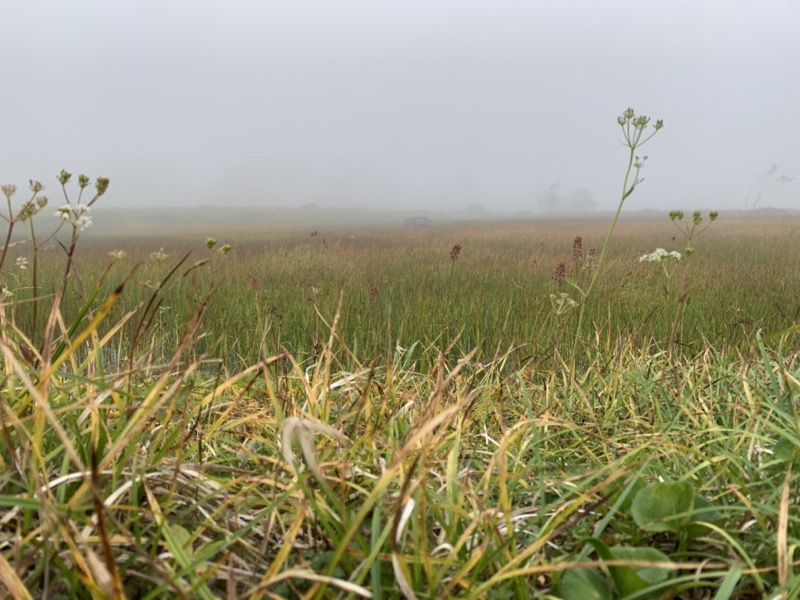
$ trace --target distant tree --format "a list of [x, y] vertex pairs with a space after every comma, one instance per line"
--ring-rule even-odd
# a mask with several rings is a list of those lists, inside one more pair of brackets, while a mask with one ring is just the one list
[[596, 208], [596, 203], [590, 190], [588, 189], [573, 190], [570, 195], [569, 206], [571, 210], [592, 210]]
[[540, 200], [540, 204], [545, 211], [581, 211], [592, 210], [596, 208], [596, 203], [590, 190], [585, 188], [571, 191], [566, 197], [560, 193], [560, 182], [556, 182], [546, 188]]
[[540, 203], [542, 207], [545, 211], [554, 211], [559, 209], [559, 207], [563, 207], [564, 203], [562, 198], [559, 192], [560, 182], [556, 182], [547, 187], [543, 194]]
[[744, 210], [755, 209], [764, 197], [770, 194], [780, 187], [794, 180], [794, 177], [790, 177], [784, 174], [777, 175], [782, 167], [773, 163], [769, 169], [762, 174], [758, 175], [750, 187], [744, 201]]

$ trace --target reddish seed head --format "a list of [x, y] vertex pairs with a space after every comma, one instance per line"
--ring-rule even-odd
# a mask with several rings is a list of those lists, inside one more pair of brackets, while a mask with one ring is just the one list
[[586, 263], [583, 268], [591, 271], [596, 268], [597, 260], [597, 249], [595, 246], [591, 246], [587, 251]]
[[261, 289], [261, 284], [260, 279], [256, 276], [252, 276], [251, 281], [251, 287], [253, 291], [257, 291]]
[[460, 244], [455, 244], [452, 248], [450, 252], [450, 261], [454, 261], [458, 259], [462, 248]]
[[583, 253], [582, 248], [582, 236], [576, 236], [573, 241], [572, 250], [572, 257], [574, 261], [581, 261]]
[[564, 262], [558, 264], [554, 271], [553, 276], [553, 280], [557, 283], [563, 283], [566, 279], [566, 268]]

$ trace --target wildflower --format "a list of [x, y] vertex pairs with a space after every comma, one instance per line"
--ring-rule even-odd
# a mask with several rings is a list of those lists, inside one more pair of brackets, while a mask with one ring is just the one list
[[257, 291], [261, 289], [261, 283], [260, 279], [256, 276], [252, 276], [250, 281], [252, 290]]
[[89, 177], [84, 174], [80, 174], [78, 178], [79, 187], [82, 189], [88, 186], [89, 182]]
[[564, 262], [559, 263], [555, 269], [552, 277], [554, 282], [561, 284], [566, 281], [566, 268]]
[[163, 247], [162, 246], [159, 250], [150, 254], [151, 259], [152, 259], [158, 262], [164, 261], [168, 256], [164, 251]]
[[229, 244], [224, 244], [218, 249], [218, 253], [223, 256], [227, 254], [232, 250], [232, 246]]
[[667, 252], [664, 248], [657, 248], [654, 252], [640, 256], [639, 262], [652, 262], [679, 261], [682, 257], [680, 253], [676, 251]]
[[573, 261], [577, 262], [581, 261], [583, 256], [582, 245], [582, 236], [576, 236], [573, 241], [572, 250], [572, 257]]
[[25, 270], [27, 269], [28, 261], [26, 257], [18, 257], [15, 262], [17, 268], [21, 270]]
[[25, 221], [33, 217], [39, 210], [38, 206], [35, 201], [29, 200], [22, 205], [18, 215], [21, 221]]
[[31, 180], [29, 180], [29, 187], [31, 191], [35, 194], [41, 191], [44, 187], [42, 183], [37, 181]]
[[72, 213], [72, 208], [69, 204], [65, 204], [57, 208], [59, 209], [53, 214], [65, 221], [70, 220]]
[[75, 227], [77, 227], [79, 231], [81, 231], [92, 225], [92, 221], [91, 216], [87, 214], [83, 214], [76, 219], [74, 223]]
[[206, 247], [210, 250], [211, 249], [217, 244], [217, 240], [211, 237], [207, 237], [209, 238], [206, 238], [205, 243]]
[[112, 259], [117, 260], [121, 260], [125, 258], [127, 253], [123, 250], [116, 249], [118, 250], [116, 250], [110, 251], [108, 254]]
[[552, 308], [556, 315], [562, 315], [577, 307], [578, 303], [570, 297], [568, 293], [562, 292], [559, 294], [550, 294], [549, 298], [550, 298]]
[[59, 182], [62, 186], [66, 185], [69, 181], [72, 175], [66, 171], [62, 169], [60, 173], [57, 178]]
[[3, 184], [5, 185], [0, 186], [0, 191], [5, 195], [8, 200], [15, 194], [17, 189], [15, 185], [7, 184]]
[[82, 204], [78, 204], [74, 206], [68, 204], [64, 204], [59, 207], [54, 215], [66, 222], [70, 223], [80, 231], [92, 225], [92, 219], [89, 206]]
[[597, 248], [594, 246], [592, 246], [588, 249], [586, 257], [586, 261], [583, 268], [587, 270], [592, 271], [596, 268], [597, 260]]
[[458, 259], [461, 252], [462, 248], [460, 244], [455, 244], [452, 248], [450, 252], [450, 259], [453, 263], [454, 262]]
[[110, 181], [108, 178], [98, 177], [95, 185], [96, 189], [96, 193], [98, 197], [103, 195], [107, 190], [108, 186], [109, 188]]

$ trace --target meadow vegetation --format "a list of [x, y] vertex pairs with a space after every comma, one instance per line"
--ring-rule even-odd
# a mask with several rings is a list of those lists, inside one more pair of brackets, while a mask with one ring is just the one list
[[[32, 182], [32, 206], [5, 189], [10, 233], [0, 263], [0, 364], [2, 368], [0, 459], [0, 583], [13, 598], [641, 598], [795, 598], [800, 596], [800, 459], [800, 219], [714, 219], [698, 216], [620, 217], [606, 248], [607, 220], [596, 219], [441, 223], [430, 227], [294, 224], [263, 228], [229, 226], [212, 231], [189, 227], [108, 236], [84, 229], [89, 213], [77, 199], [59, 213], [62, 229], [51, 239], [37, 233], [53, 212]], [[658, 248], [681, 253], [681, 260], [644, 259]], [[681, 224], [696, 227], [688, 241]]]

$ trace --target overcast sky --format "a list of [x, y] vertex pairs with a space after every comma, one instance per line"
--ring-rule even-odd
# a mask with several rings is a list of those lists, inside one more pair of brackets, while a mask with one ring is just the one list
[[[742, 208], [750, 186], [775, 163], [782, 168], [775, 176], [800, 177], [800, 7], [798, 0], [565, 1], [509, 0], [223, 0], [51, 1], [2, 2], [0, 46], [0, 183], [25, 184], [30, 177], [43, 180], [55, 197], [55, 175], [61, 168], [111, 178], [108, 202], [124, 205], [317, 205], [449, 209], [478, 203], [497, 210], [539, 210], [548, 188], [564, 202], [588, 189], [600, 210], [617, 206], [626, 159], [616, 119], [626, 107], [665, 121], [665, 127], [642, 151], [649, 155], [644, 183], [630, 199], [630, 208]], [[800, 178], [764, 193], [762, 206], [800, 207]]]

